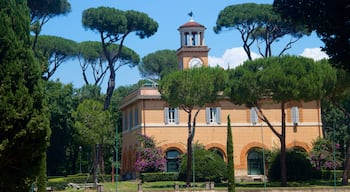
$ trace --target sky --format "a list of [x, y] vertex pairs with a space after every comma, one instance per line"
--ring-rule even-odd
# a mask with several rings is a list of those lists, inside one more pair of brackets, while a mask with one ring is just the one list
[[[247, 59], [242, 47], [242, 42], [240, 35], [237, 31], [224, 31], [218, 34], [214, 33], [213, 28], [215, 26], [217, 18], [221, 10], [230, 5], [252, 2], [262, 4], [272, 4], [274, 0], [257, 0], [253, 1], [243, 0], [142, 0], [68, 0], [71, 5], [72, 11], [66, 15], [53, 18], [44, 25], [41, 35], [51, 35], [58, 36], [79, 42], [88, 41], [100, 41], [99, 36], [96, 32], [86, 29], [82, 25], [81, 20], [83, 11], [89, 8], [96, 8], [100, 6], [111, 7], [122, 10], [135, 10], [145, 13], [157, 22], [159, 27], [156, 33], [152, 36], [146, 39], [140, 39], [134, 34], [130, 34], [125, 40], [124, 45], [132, 49], [139, 54], [141, 60], [145, 56], [156, 51], [165, 49], [176, 50], [180, 47], [180, 35], [177, 29], [183, 24], [190, 20], [188, 13], [192, 11], [194, 20], [207, 28], [205, 32], [205, 44], [210, 48], [209, 55], [209, 65], [220, 65], [225, 68], [229, 67], [232, 68], [240, 64]], [[310, 36], [304, 37], [293, 45], [294, 46], [285, 53], [293, 55], [300, 55], [317, 59], [327, 57], [327, 55], [319, 50], [324, 45], [314, 33]], [[72, 60], [62, 64], [55, 73], [51, 80], [59, 79], [63, 84], [72, 83], [75, 88], [81, 88], [84, 84], [82, 73], [78, 60]], [[124, 66], [116, 72], [116, 87], [131, 85], [138, 82], [141, 78], [137, 67], [131, 68]], [[275, 44], [274, 51], [277, 54], [288, 39], [287, 38]], [[102, 85], [102, 91], [105, 92], [107, 82], [106, 78]], [[256, 56], [258, 55], [256, 49], [254, 49]]]

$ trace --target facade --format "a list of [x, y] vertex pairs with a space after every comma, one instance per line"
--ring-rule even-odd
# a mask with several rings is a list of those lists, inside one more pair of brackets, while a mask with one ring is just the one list
[[[142, 87], [126, 97], [121, 107], [123, 118], [123, 132], [121, 174], [124, 179], [136, 178], [137, 173], [134, 167], [136, 159], [136, 149], [140, 145], [136, 135], [141, 134], [154, 137], [157, 143], [162, 149], [167, 160], [167, 171], [173, 172], [178, 170], [178, 157], [186, 152], [188, 132], [187, 121], [187, 113], [179, 108], [171, 108], [161, 97], [156, 84]], [[202, 144], [208, 149], [217, 152], [225, 161], [227, 160], [226, 147], [227, 125], [227, 116], [230, 115], [231, 121], [234, 149], [235, 172], [236, 176], [262, 176], [264, 172], [261, 149], [272, 149], [280, 147], [280, 141], [265, 123], [258, 119], [255, 110], [241, 105], [235, 105], [226, 98], [222, 98], [215, 103], [206, 106], [199, 112], [196, 123], [196, 132], [193, 141]], [[290, 102], [286, 110], [287, 124], [286, 142], [287, 148], [297, 148], [306, 151], [310, 151], [312, 147], [312, 141], [318, 137], [322, 137], [321, 120], [321, 112], [319, 100], [309, 102]], [[179, 60], [179, 70], [190, 67], [207, 66], [209, 48], [204, 45], [204, 35], [205, 27], [190, 19], [190, 21], [179, 27], [181, 46], [177, 52]], [[263, 107], [263, 111], [274, 126], [278, 128], [281, 124], [281, 113], [280, 106], [267, 101]]]

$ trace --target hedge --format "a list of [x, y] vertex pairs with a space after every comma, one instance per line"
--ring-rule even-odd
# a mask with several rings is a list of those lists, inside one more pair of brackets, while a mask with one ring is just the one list
[[163, 181], [177, 181], [179, 176], [180, 175], [176, 172], [157, 172], [155, 173], [142, 173], [140, 174], [140, 178], [142, 182], [146, 182]]

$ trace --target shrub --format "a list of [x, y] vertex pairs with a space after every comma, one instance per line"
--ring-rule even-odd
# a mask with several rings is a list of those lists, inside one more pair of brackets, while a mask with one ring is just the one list
[[[316, 173], [316, 169], [313, 168], [310, 162], [310, 161], [305, 153], [297, 150], [287, 150], [286, 153], [287, 175], [287, 180], [290, 181], [298, 181], [309, 180], [313, 178], [315, 178]], [[269, 168], [268, 177], [269, 175], [269, 180], [273, 181], [277, 181], [281, 179], [280, 158], [280, 153], [278, 153], [272, 161], [271, 167]]]
[[144, 135], [140, 135], [139, 138], [140, 142], [142, 143], [142, 147], [139, 147], [136, 152], [136, 157], [135, 167], [137, 171], [142, 172], [155, 172], [164, 171], [166, 167], [166, 160], [163, 155], [163, 153], [160, 147], [156, 147], [155, 143], [153, 138]]
[[[342, 164], [342, 160], [341, 155], [339, 149], [339, 144], [334, 145], [331, 141], [323, 138], [319, 138], [313, 142], [313, 148], [311, 152], [310, 151], [310, 156], [311, 162], [314, 167], [319, 170], [332, 170], [335, 168], [341, 168]], [[334, 162], [334, 158], [335, 156], [335, 160]]]
[[179, 176], [179, 174], [175, 172], [158, 172], [156, 173], [141, 173], [140, 178], [143, 181], [141, 182], [146, 182], [163, 181], [177, 181]]
[[[214, 152], [210, 151], [204, 149], [204, 147], [197, 144], [196, 144], [194, 148], [194, 157], [195, 167], [194, 165], [195, 173], [195, 179], [200, 182], [209, 181], [220, 182], [227, 179], [227, 173], [226, 164], [220, 156]], [[185, 181], [187, 174], [187, 158], [185, 154], [183, 158], [183, 160], [180, 167], [179, 179]]]

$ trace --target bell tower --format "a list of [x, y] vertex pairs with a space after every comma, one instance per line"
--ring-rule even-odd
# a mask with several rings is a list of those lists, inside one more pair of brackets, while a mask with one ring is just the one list
[[194, 21], [192, 17], [192, 13], [190, 13], [191, 18], [190, 21], [180, 26], [178, 30], [180, 33], [180, 47], [177, 51], [177, 54], [179, 62], [179, 69], [182, 70], [187, 68], [204, 66], [208, 66], [208, 56], [209, 48], [204, 45], [204, 32], [206, 29], [204, 26]]

